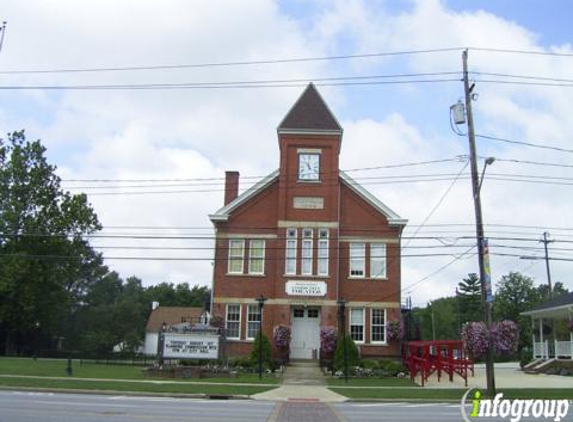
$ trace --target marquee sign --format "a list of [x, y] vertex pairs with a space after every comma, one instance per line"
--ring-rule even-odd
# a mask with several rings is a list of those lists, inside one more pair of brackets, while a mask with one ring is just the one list
[[212, 334], [190, 333], [192, 334], [170, 333], [164, 333], [163, 358], [169, 358], [208, 359], [218, 359], [219, 355], [219, 336]]
[[327, 284], [323, 281], [300, 281], [288, 281], [285, 286], [286, 294], [292, 296], [325, 296], [327, 292]]

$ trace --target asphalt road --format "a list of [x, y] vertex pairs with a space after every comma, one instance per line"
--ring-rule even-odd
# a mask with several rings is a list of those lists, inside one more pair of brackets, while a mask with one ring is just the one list
[[[0, 391], [0, 422], [133, 422], [137, 421], [180, 422], [366, 422], [388, 421], [393, 422], [407, 421], [438, 422], [461, 421], [460, 406], [454, 403], [354, 403], [328, 404], [312, 402], [285, 402], [281, 403], [249, 400], [204, 400], [161, 397], [138, 397], [83, 394], [39, 393], [19, 391]], [[483, 421], [505, 421], [499, 418], [482, 418]], [[571, 420], [571, 414], [563, 420]], [[532, 420], [524, 418], [520, 421]]]

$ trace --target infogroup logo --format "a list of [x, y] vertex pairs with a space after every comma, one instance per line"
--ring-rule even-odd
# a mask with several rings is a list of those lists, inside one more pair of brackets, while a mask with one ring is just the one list
[[[519, 399], [503, 399], [503, 393], [497, 393], [493, 399], [484, 399], [480, 390], [476, 389], [470, 389], [463, 395], [460, 407], [462, 417], [465, 422], [470, 422], [478, 420], [473, 418], [500, 418], [505, 419], [509, 418], [510, 422], [518, 422], [524, 417], [532, 417], [538, 419], [544, 419], [558, 422], [567, 416], [569, 408], [569, 401], [565, 399], [561, 400]], [[471, 402], [472, 406], [469, 414], [467, 413], [466, 404], [468, 404], [468, 397], [471, 397]]]

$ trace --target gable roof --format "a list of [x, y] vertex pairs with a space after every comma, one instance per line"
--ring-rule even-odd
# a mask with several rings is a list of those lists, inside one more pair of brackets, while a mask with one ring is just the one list
[[340, 173], [340, 178], [342, 182], [368, 203], [380, 212], [387, 218], [389, 225], [404, 226], [407, 224], [408, 220], [402, 218], [396, 213], [357, 182], [341, 170]]
[[[353, 191], [387, 218], [389, 225], [400, 226], [405, 226], [408, 220], [402, 218], [390, 208], [355, 181], [343, 171], [339, 171], [341, 181]], [[240, 195], [234, 200], [214, 213], [208, 216], [213, 223], [217, 222], [227, 221], [231, 212], [262, 191], [271, 184], [278, 179], [279, 173], [278, 169], [258, 182]]]
[[281, 122], [278, 127], [278, 132], [333, 132], [338, 134], [342, 134], [342, 128], [315, 87], [313, 83], [309, 84]]
[[210, 214], [209, 217], [212, 222], [227, 221], [230, 213], [251, 198], [262, 191], [271, 184], [278, 179], [279, 174], [279, 170], [277, 169], [252, 186], [228, 204], [218, 210], [214, 214]]
[[565, 309], [569, 308], [573, 309], [573, 291], [559, 296], [549, 301], [539, 305], [528, 311], [521, 313], [524, 315], [533, 315], [544, 311]]
[[166, 307], [159, 306], [151, 312], [146, 327], [146, 331], [151, 332], [159, 332], [164, 321], [169, 326], [179, 324], [183, 322], [194, 322], [198, 320], [204, 311], [202, 307], [172, 307], [164, 306]]

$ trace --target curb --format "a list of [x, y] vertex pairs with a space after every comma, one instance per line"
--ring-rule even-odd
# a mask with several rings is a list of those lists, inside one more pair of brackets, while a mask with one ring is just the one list
[[223, 400], [252, 400], [250, 396], [246, 395], [207, 394], [199, 393], [173, 393], [125, 391], [119, 390], [97, 390], [79, 389], [57, 388], [27, 387], [22, 387], [0, 386], [0, 391], [17, 391], [40, 392], [66, 393], [71, 394], [87, 394], [111, 396], [125, 396], [136, 397], [140, 396], [149, 397], [164, 397], [179, 398], [200, 399]]

